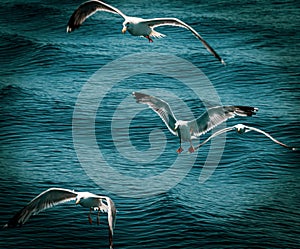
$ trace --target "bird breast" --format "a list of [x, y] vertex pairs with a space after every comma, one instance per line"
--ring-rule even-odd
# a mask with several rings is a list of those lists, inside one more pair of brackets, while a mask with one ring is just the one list
[[148, 36], [152, 32], [151, 28], [147, 25], [143, 23], [138, 22], [136, 23], [131, 23], [129, 24], [127, 29], [130, 34], [136, 36]]
[[191, 140], [191, 136], [189, 126], [188, 127], [187, 122], [181, 121], [179, 125], [179, 130], [182, 142], [183, 141], [189, 141]]
[[98, 199], [91, 197], [92, 198], [87, 198], [81, 199], [80, 204], [82, 206], [88, 208], [95, 207], [99, 207], [100, 205], [100, 201]]

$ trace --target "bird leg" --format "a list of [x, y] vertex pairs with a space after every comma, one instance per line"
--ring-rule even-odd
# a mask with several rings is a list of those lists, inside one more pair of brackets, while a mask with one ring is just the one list
[[98, 209], [97, 220], [97, 225], [100, 225], [100, 208]]
[[193, 145], [191, 141], [190, 140], [190, 145], [191, 145], [189, 149], [188, 148], [189, 153], [193, 153], [195, 150]]
[[177, 153], [180, 154], [183, 150], [182, 146], [181, 145], [181, 134], [179, 130], [178, 134], [180, 142], [180, 146], [177, 150]]
[[92, 209], [92, 208], [90, 208], [90, 211], [88, 215], [88, 220], [91, 225], [92, 223], [91, 215]]
[[146, 35], [148, 36], [144, 36], [149, 40], [150, 43], [154, 41], [151, 39], [149, 35]]

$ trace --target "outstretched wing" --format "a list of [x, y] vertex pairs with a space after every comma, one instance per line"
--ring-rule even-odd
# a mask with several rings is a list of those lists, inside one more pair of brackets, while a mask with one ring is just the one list
[[190, 128], [191, 136], [195, 137], [199, 137], [200, 135], [204, 134], [225, 121], [236, 116], [236, 115], [241, 116], [251, 116], [255, 114], [258, 110], [258, 108], [246, 106], [216, 106], [218, 107], [214, 107], [210, 108], [198, 118], [189, 122], [188, 125]]
[[225, 65], [225, 62], [210, 45], [205, 41], [201, 35], [190, 26], [182, 21], [176, 18], [155, 18], [153, 19], [148, 19], [143, 22], [145, 23], [151, 27], [155, 28], [156, 27], [169, 25], [170, 26], [176, 26], [185, 28], [189, 30], [200, 40], [207, 50], [223, 64]]
[[108, 197], [106, 197], [106, 201], [108, 206], [108, 216], [109, 232], [110, 230], [109, 235], [110, 246], [112, 249], [113, 241], [112, 242], [113, 235], [113, 231], [116, 221], [116, 208], [114, 202]]
[[245, 126], [246, 130], [247, 133], [247, 129], [250, 130], [252, 130], [265, 135], [265, 136], [269, 138], [274, 142], [284, 147], [292, 150], [296, 150], [296, 148], [292, 147], [289, 146], [279, 141], [271, 136], [271, 135], [264, 131], [257, 128], [252, 127], [248, 126]]
[[[116, 220], [116, 213], [117, 211], [114, 203], [111, 198], [110, 198], [106, 196], [97, 196], [93, 198], [96, 198], [100, 203], [99, 207], [101, 211], [106, 212], [108, 215], [109, 234], [110, 249], [113, 245], [113, 231], [115, 226]], [[105, 200], [106, 204], [105, 204], [101, 201]]]
[[104, 11], [116, 14], [118, 14], [124, 18], [125, 20], [126, 16], [126, 15], [116, 8], [103, 2], [94, 0], [93, 1], [89, 1], [85, 2], [78, 7], [74, 12], [70, 18], [68, 24], [67, 28], [67, 32], [71, 32], [76, 29], [80, 27], [80, 26], [87, 18], [95, 13], [95, 12], [100, 11]]
[[235, 126], [225, 128], [218, 131], [213, 134], [204, 141], [195, 147], [195, 149], [198, 149], [209, 141], [213, 138], [226, 132], [236, 130], [238, 134], [239, 133], [241, 134], [243, 133], [251, 131], [255, 131], [263, 134], [269, 138], [274, 142], [284, 147], [292, 150], [296, 150], [298, 148], [292, 147], [291, 147], [279, 141], [266, 132], [257, 128], [248, 126], [241, 124], [236, 124], [238, 125], [233, 125]]
[[155, 112], [157, 113], [166, 125], [171, 133], [175, 135], [177, 135], [177, 131], [175, 129], [175, 124], [177, 120], [170, 107], [167, 102], [153, 96], [148, 95], [141, 93], [135, 92], [131, 93], [135, 96], [137, 103], [141, 103], [146, 104]]
[[40, 194], [32, 200], [23, 208], [9, 220], [9, 222], [4, 226], [7, 227], [15, 227], [18, 225], [22, 226], [21, 225], [25, 223], [31, 216], [37, 214], [42, 211], [55, 205], [76, 199], [77, 193], [71, 190], [59, 188], [50, 188]]
[[233, 127], [227, 127], [218, 131], [214, 133], [209, 137], [201, 143], [193, 148], [196, 150], [198, 149], [205, 144], [213, 138], [217, 136], [227, 132], [230, 131], [235, 130], [235, 126], [231, 126]]

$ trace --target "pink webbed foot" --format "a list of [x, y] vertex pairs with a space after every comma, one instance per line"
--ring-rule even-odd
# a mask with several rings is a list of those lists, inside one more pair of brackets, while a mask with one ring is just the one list
[[188, 149], [189, 153], [193, 153], [195, 150], [193, 146], [192, 146]]
[[182, 147], [179, 147], [177, 150], [178, 155], [179, 154], [183, 151]]
[[154, 41], [151, 39], [149, 35], [147, 36], [145, 36], [149, 41], [151, 43]]

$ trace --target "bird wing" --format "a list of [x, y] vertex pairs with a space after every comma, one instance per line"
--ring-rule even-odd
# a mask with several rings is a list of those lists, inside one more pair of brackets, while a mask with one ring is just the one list
[[6, 227], [16, 227], [17, 225], [21, 225], [25, 223], [30, 217], [32, 215], [38, 214], [40, 212], [51, 207], [59, 204], [62, 203], [76, 199], [77, 193], [71, 190], [59, 188], [50, 188], [37, 196], [32, 200], [15, 215], [13, 216], [5, 226]]
[[126, 19], [126, 15], [116, 8], [112, 6], [100, 1], [92, 0], [93, 1], [89, 1], [85, 2], [78, 7], [73, 13], [69, 20], [67, 28], [67, 32], [71, 32], [76, 29], [80, 27], [80, 26], [88, 17], [92, 15], [98, 11], [104, 11], [116, 14], [118, 14], [124, 18], [125, 19]]
[[177, 120], [170, 107], [168, 103], [156, 97], [144, 94], [143, 93], [133, 92], [132, 94], [135, 96], [137, 103], [141, 103], [146, 104], [155, 112], [157, 113], [166, 125], [169, 130], [172, 134], [177, 135], [177, 131], [175, 129], [175, 124]]
[[196, 150], [198, 149], [205, 144], [213, 138], [217, 136], [227, 132], [230, 131], [235, 130], [235, 126], [231, 126], [233, 127], [227, 127], [218, 131], [214, 133], [204, 141], [198, 145], [193, 148]]
[[108, 216], [109, 232], [109, 236], [110, 246], [112, 249], [112, 244], [113, 230], [115, 226], [116, 220], [116, 211], [117, 211], [114, 203], [109, 197], [105, 197], [108, 207]]
[[230, 118], [232, 118], [236, 116], [236, 115], [241, 116], [251, 116], [255, 114], [258, 110], [258, 108], [251, 107], [245, 106], [216, 106], [218, 107], [214, 107], [210, 108], [198, 118], [194, 120], [188, 122], [188, 125], [190, 129], [191, 135], [191, 136], [195, 137], [199, 137], [200, 135], [204, 134], [225, 121]]
[[[116, 220], [116, 213], [117, 211], [114, 203], [111, 198], [110, 198], [106, 196], [95, 196], [97, 197], [92, 197], [98, 200], [100, 205], [98, 208], [102, 211], [106, 212], [108, 215], [109, 234], [110, 248], [112, 248], [113, 240], [112, 241], [113, 235], [113, 231], [115, 226]], [[101, 201], [105, 200], [106, 202], [106, 204], [105, 204]]]
[[264, 131], [257, 128], [252, 127], [248, 126], [245, 126], [246, 128], [247, 129], [255, 131], [259, 133], [261, 133], [265, 135], [265, 136], [269, 138], [274, 142], [284, 147], [292, 150], [296, 150], [296, 148], [292, 147], [289, 146], [281, 142], [274, 138], [268, 133]]
[[200, 40], [207, 50], [223, 64], [225, 65], [225, 63], [224, 61], [217, 53], [204, 39], [201, 35], [190, 26], [182, 21], [176, 18], [156, 18], [152, 19], [147, 19], [143, 22], [154, 28], [156, 27], [169, 25], [170, 26], [176, 26], [185, 28], [189, 30]]

